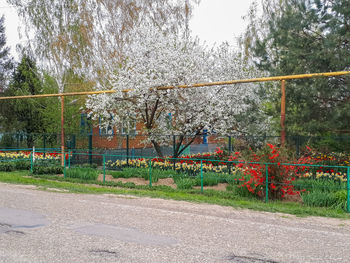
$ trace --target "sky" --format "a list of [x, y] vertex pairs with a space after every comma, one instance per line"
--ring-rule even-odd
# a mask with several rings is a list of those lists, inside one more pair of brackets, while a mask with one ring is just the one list
[[249, 8], [253, 1], [254, 0], [202, 0], [199, 6], [194, 9], [192, 20], [190, 22], [190, 28], [193, 34], [199, 36], [200, 39], [206, 41], [207, 45], [219, 44], [226, 41], [234, 46], [236, 43], [236, 39], [243, 33], [247, 23], [242, 19], [248, 12]]
[[[249, 7], [254, 0], [202, 0], [199, 6], [195, 7], [192, 18], [190, 22], [190, 28], [193, 34], [199, 37], [203, 41], [205, 41], [208, 45], [219, 44], [226, 41], [232, 45], [236, 45], [236, 38], [240, 36], [244, 31], [246, 24], [242, 17], [247, 14]], [[21, 41], [18, 32], [18, 28], [20, 25], [16, 10], [8, 5], [5, 0], [0, 0], [0, 15], [5, 14], [5, 22], [7, 41], [7, 45], [11, 48], [11, 52], [14, 57], [18, 58], [15, 46]]]

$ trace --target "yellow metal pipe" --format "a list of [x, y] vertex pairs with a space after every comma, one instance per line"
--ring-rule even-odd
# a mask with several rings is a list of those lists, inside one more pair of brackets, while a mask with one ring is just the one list
[[71, 96], [84, 95], [86, 95], [102, 94], [109, 93], [114, 93], [117, 91], [113, 90], [106, 90], [102, 91], [98, 91], [80, 92], [60, 93], [56, 94], [48, 94], [30, 95], [16, 96], [0, 97], [0, 100], [16, 99], [35, 98], [55, 97]]
[[283, 146], [285, 145], [286, 135], [285, 127], [286, 109], [286, 96], [285, 85], [286, 81], [284, 80], [282, 80], [281, 83], [281, 117], [280, 121], [281, 131], [281, 145]]
[[[338, 72], [317, 73], [309, 74], [291, 75], [271, 77], [258, 78], [237, 80], [225, 81], [217, 82], [197, 83], [189, 85], [167, 86], [151, 88], [157, 90], [164, 90], [180, 88], [192, 88], [210, 86], [230, 85], [234, 84], [249, 83], [259, 82], [278, 81], [287, 80], [302, 79], [320, 77], [332, 77], [350, 74], [350, 71], [340, 71]], [[89, 95], [111, 93], [116, 93], [116, 90], [104, 90], [102, 91], [76, 92], [66, 93], [51, 94], [29, 95], [20, 96], [0, 97], [0, 100], [17, 99], [34, 98], [55, 97], [68, 96], [85, 95]], [[127, 92], [131, 90], [126, 89], [122, 92]]]
[[61, 96], [61, 165], [64, 166], [65, 150], [65, 143], [64, 126], [64, 96]]
[[270, 77], [259, 78], [247, 79], [238, 80], [224, 81], [218, 82], [198, 83], [190, 85], [168, 86], [154, 88], [154, 89], [161, 90], [165, 90], [179, 88], [190, 88], [201, 87], [210, 86], [229, 85], [233, 84], [250, 83], [258, 82], [279, 81], [285, 80], [302, 79], [318, 77], [331, 77], [345, 75], [350, 74], [350, 71], [342, 71], [338, 72], [318, 73], [309, 74], [291, 75], [282, 76]]

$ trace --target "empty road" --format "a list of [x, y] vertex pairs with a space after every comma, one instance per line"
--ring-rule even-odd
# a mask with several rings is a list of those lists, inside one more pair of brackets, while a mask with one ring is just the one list
[[257, 212], [213, 205], [191, 203], [168, 200], [111, 195], [96, 195], [76, 194], [54, 191], [42, 191], [33, 186], [25, 186], [0, 183], [0, 262], [153, 262], [238, 262], [242, 263], [251, 262], [257, 263], [270, 262], [350, 262], [350, 221], [346, 220], [314, 217], [299, 218], [289, 215]]

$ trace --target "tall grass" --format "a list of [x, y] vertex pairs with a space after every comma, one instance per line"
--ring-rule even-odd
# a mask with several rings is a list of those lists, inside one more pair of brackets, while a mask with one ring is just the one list
[[297, 180], [294, 184], [296, 189], [300, 190], [305, 189], [305, 192], [302, 192], [301, 195], [303, 203], [309, 206], [318, 207], [330, 207], [340, 209], [346, 209], [346, 184], [345, 182], [337, 181], [330, 179], [321, 178], [323, 179], [303, 179]]
[[98, 172], [96, 169], [88, 168], [71, 168], [66, 170], [66, 177], [71, 178], [78, 178], [84, 180], [97, 180], [98, 176]]

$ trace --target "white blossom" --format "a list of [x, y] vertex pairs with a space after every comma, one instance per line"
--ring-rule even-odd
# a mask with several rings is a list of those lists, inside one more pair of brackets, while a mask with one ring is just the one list
[[[124, 47], [123, 53], [124, 59], [119, 68], [113, 68], [108, 71], [109, 84], [117, 93], [90, 96], [86, 104], [93, 119], [101, 118], [101, 122], [103, 126], [113, 125], [119, 128], [123, 121], [127, 121], [131, 118], [143, 123], [145, 127], [143, 133], [149, 134], [149, 138], [156, 147], [162, 144], [161, 138], [168, 141], [168, 138], [158, 136], [159, 134], [170, 135], [200, 135], [205, 128], [210, 133], [214, 131], [220, 134], [232, 134], [240, 130], [245, 130], [237, 122], [235, 116], [245, 111], [249, 105], [244, 102], [244, 98], [248, 97], [253, 100], [259, 100], [253, 91], [255, 85], [247, 84], [190, 88], [177, 88], [166, 90], [157, 90], [157, 87], [172, 86], [206, 82], [248, 78], [253, 77], [254, 71], [248, 69], [237, 53], [227, 44], [212, 48], [201, 45], [197, 39], [183, 38], [181, 34], [171, 33], [165, 33], [152, 25], [144, 23], [132, 31], [130, 44]], [[95, 89], [106, 89], [102, 82]], [[115, 61], [110, 61], [110, 65], [116, 65]], [[113, 119], [109, 116], [113, 115]]]

